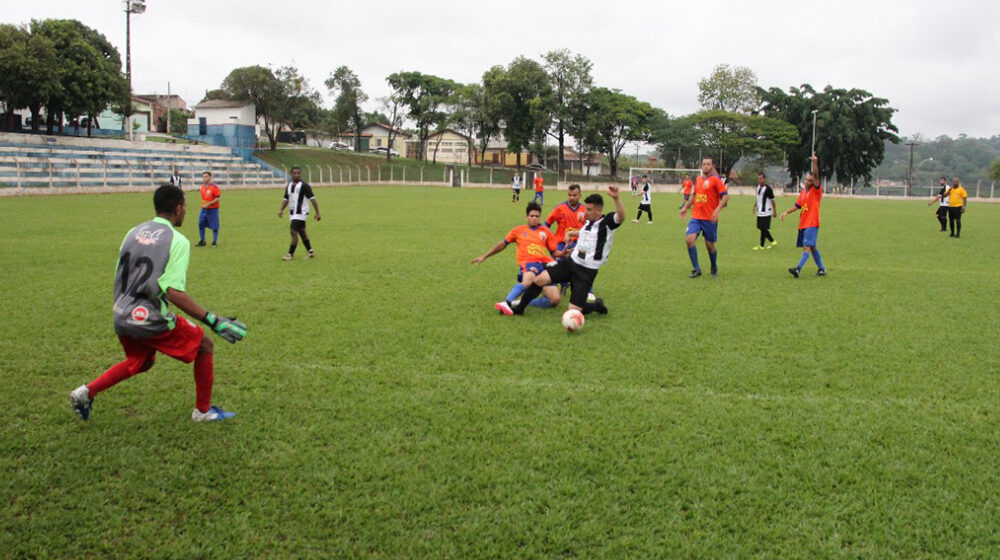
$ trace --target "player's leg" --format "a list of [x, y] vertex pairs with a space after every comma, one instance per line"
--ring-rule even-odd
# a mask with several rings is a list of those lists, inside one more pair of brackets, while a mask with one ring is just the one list
[[695, 278], [701, 275], [696, 246], [696, 242], [701, 232], [699, 223], [694, 219], [690, 219], [687, 230], [685, 240], [688, 254], [692, 264], [692, 271], [689, 277]]
[[955, 236], [956, 238], [960, 237], [962, 226], [961, 220], [963, 207], [956, 207], [952, 210], [954, 210], [955, 216]]
[[213, 233], [213, 237], [212, 246], [217, 248], [217, 243], [219, 235], [220, 225], [220, 218], [219, 214], [220, 210], [217, 208], [215, 209], [211, 209], [210, 216], [210, 220], [211, 228]]
[[955, 233], [956, 217], [955, 208], [949, 206], [948, 211], [948, 217], [950, 233], [950, 237], [954, 237]]
[[648, 222], [646, 223], [651, 223], [653, 222], [653, 218], [651, 209], [651, 205], [646, 205], [646, 211], [648, 215]]
[[598, 271], [590, 269], [573, 264], [572, 269], [570, 307], [578, 309], [585, 314], [596, 312], [600, 314], [607, 314], [608, 310], [601, 298], [596, 298], [592, 301], [589, 301], [589, 295], [592, 289]]
[[197, 246], [205, 246], [205, 230], [208, 223], [208, 216], [207, 209], [202, 208], [199, 215], [198, 225], [199, 233], [200, 240]]
[[512, 308], [513, 314], [518, 315], [523, 314], [525, 309], [531, 301], [538, 297], [542, 292], [543, 288], [552, 284], [562, 282], [569, 277], [566, 268], [566, 261], [557, 261], [555, 264], [538, 273], [535, 278], [533, 283], [525, 290], [518, 305]]
[[290, 220], [290, 229], [291, 241], [288, 253], [285, 255], [284, 260], [293, 260], [298, 243], [300, 227], [299, 220]]
[[809, 259], [811, 254], [811, 248], [808, 241], [806, 238], [807, 229], [799, 229], [796, 246], [804, 249], [796, 267], [788, 269], [790, 274], [797, 278], [798, 278], [803, 266], [804, 266]]
[[299, 233], [301, 238], [304, 246], [307, 251], [307, 258], [314, 258], [314, 253], [311, 247], [311, 243], [307, 233], [307, 227], [304, 223]]
[[718, 233], [718, 224], [710, 221], [706, 221], [702, 225], [705, 243], [710, 259], [710, 269], [712, 277], [718, 275], [717, 250], [716, 246]]
[[111, 367], [91, 382], [76, 389], [70, 393], [70, 401], [73, 408], [84, 420], [88, 420], [92, 402], [97, 394], [139, 373], [149, 370], [155, 362], [155, 350], [138, 341], [124, 337], [118, 337], [126, 354], [126, 359]]
[[561, 300], [561, 295], [557, 285], [547, 285], [542, 288], [542, 295], [529, 302], [529, 305], [540, 308], [549, 308], [557, 306]]
[[947, 221], [947, 216], [948, 208], [944, 206], [939, 206], [936, 212], [936, 216], [939, 222], [940, 226], [940, 231], [942, 232], [946, 231]]

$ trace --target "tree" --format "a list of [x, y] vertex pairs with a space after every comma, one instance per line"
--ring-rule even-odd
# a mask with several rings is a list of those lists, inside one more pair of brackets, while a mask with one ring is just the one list
[[201, 102], [213, 100], [232, 100], [232, 95], [224, 89], [220, 89], [207, 90], [205, 95]]
[[650, 140], [653, 124], [665, 118], [665, 114], [647, 103], [616, 90], [600, 87], [589, 90], [574, 113], [579, 117], [587, 120], [581, 129], [572, 128], [608, 158], [611, 176], [617, 177], [618, 160], [622, 150], [630, 142], [646, 142]]
[[544, 69], [539, 63], [519, 56], [505, 68], [501, 66], [494, 66], [483, 75], [484, 94], [496, 108], [496, 115], [503, 123], [503, 133], [509, 149], [517, 153], [517, 169], [521, 167], [520, 153], [533, 142], [538, 143], [539, 139], [543, 140], [551, 121], [553, 98], [547, 75]]
[[568, 49], [552, 50], [543, 55], [544, 67], [547, 74], [554, 99], [551, 130], [549, 134], [558, 141], [558, 170], [561, 176], [565, 169], [564, 152], [566, 133], [575, 114], [572, 109], [574, 105], [592, 86], [591, 68], [593, 62], [581, 55], [573, 55]]
[[294, 67], [282, 67], [275, 72], [268, 68], [256, 65], [234, 69], [223, 81], [222, 89], [234, 99], [255, 104], [257, 116], [263, 121], [265, 132], [272, 150], [277, 148], [277, 134], [282, 125], [299, 126], [307, 124], [315, 110], [318, 96]]
[[798, 88], [790, 88], [788, 94], [778, 88], [760, 90], [763, 114], [792, 124], [799, 131], [800, 141], [788, 150], [788, 170], [796, 182], [808, 171], [812, 140], [813, 110], [817, 110], [816, 119], [816, 150], [819, 155], [821, 176], [826, 180], [836, 176], [840, 183], [869, 182], [873, 171], [884, 158], [886, 142], [899, 143], [898, 128], [890, 121], [896, 111], [888, 106], [888, 100], [875, 97], [869, 92], [858, 89], [839, 89], [828, 86], [821, 92], [816, 92], [810, 85], [806, 84]]
[[[383, 122], [389, 126], [387, 135], [388, 147], [386, 151], [386, 161], [391, 163], [391, 151], [393, 143], [399, 132], [404, 120], [403, 114], [405, 109], [399, 96], [395, 94], [381, 98], [380, 102], [382, 108], [385, 112]], [[405, 147], [402, 155], [405, 157]]]
[[698, 81], [699, 93], [698, 100], [703, 109], [745, 114], [749, 114], [757, 109], [760, 104], [760, 97], [756, 74], [747, 67], [737, 66], [731, 68], [727, 63], [716, 66], [711, 75]]
[[[713, 110], [697, 113], [669, 121], [654, 134], [665, 159], [679, 148], [697, 146], [705, 157], [712, 157], [720, 174], [729, 174], [737, 162], [744, 157], [760, 157], [766, 161], [777, 162], [783, 161], [785, 151], [799, 142], [799, 135], [794, 126], [778, 119]], [[695, 162], [689, 160], [688, 165], [696, 166]]]
[[416, 124], [419, 147], [418, 159], [426, 160], [426, 144], [430, 131], [431, 125], [441, 122], [445, 113], [442, 108], [448, 100], [456, 85], [453, 81], [436, 76], [417, 72], [397, 72], [387, 77], [387, 81], [392, 88], [396, 97], [407, 111], [407, 117]]
[[997, 159], [990, 168], [989, 177], [994, 180], [1000, 180], [1000, 159]]
[[365, 122], [370, 123], [380, 123], [387, 124], [390, 119], [388, 115], [381, 111], [378, 110], [370, 112], [365, 112], [363, 117]]
[[367, 101], [368, 97], [361, 89], [361, 83], [357, 75], [346, 66], [339, 66], [324, 83], [332, 96], [336, 94], [336, 100], [334, 106], [334, 118], [335, 122], [353, 126], [355, 133], [355, 151], [361, 151], [361, 130], [366, 122], [360, 105]]

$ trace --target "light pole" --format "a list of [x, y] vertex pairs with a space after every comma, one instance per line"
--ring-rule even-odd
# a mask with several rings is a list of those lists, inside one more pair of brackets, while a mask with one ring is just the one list
[[909, 196], [912, 189], [913, 164], [914, 154], [913, 147], [919, 143], [917, 143], [912, 141], [905, 144], [910, 147], [910, 160], [908, 172], [907, 184], [905, 194], [905, 196]]
[[133, 140], [132, 127], [132, 92], [131, 69], [130, 46], [130, 18], [132, 14], [141, 14], [145, 12], [146, 8], [145, 0], [124, 0], [124, 10], [126, 14], [126, 72], [128, 83], [128, 94], [125, 106], [125, 120], [126, 136], [128, 140]]
[[815, 149], [816, 141], [816, 121], [818, 110], [812, 110], [813, 119], [812, 142], [812, 147], [810, 157], [815, 153], [816, 147]]

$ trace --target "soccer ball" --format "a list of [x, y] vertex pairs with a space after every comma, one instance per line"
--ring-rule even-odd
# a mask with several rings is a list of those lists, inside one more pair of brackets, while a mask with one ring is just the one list
[[581, 329], [585, 321], [583, 313], [576, 309], [568, 309], [562, 316], [562, 324], [567, 331], [571, 332], [575, 332]]

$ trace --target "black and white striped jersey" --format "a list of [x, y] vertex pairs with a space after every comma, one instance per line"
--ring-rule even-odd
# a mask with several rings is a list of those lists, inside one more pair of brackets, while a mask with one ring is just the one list
[[315, 197], [311, 188], [307, 183], [302, 181], [296, 182], [289, 182], [285, 190], [284, 199], [288, 201], [289, 205], [289, 216], [291, 220], [306, 220], [309, 212], [309, 200]]
[[579, 233], [579, 240], [571, 256], [572, 260], [577, 264], [587, 268], [598, 269], [606, 262], [613, 244], [614, 230], [619, 227], [620, 223], [616, 221], [616, 211], [604, 215], [595, 222], [586, 221]]

